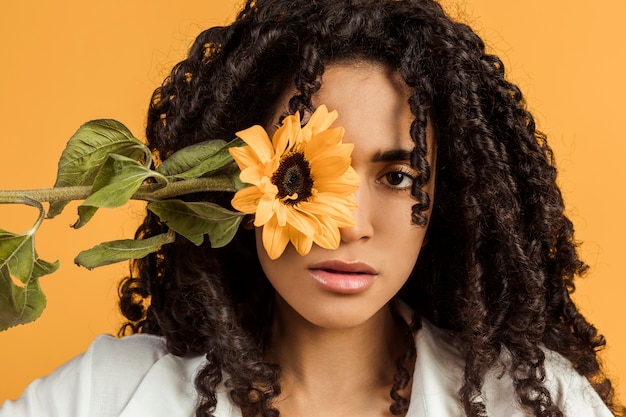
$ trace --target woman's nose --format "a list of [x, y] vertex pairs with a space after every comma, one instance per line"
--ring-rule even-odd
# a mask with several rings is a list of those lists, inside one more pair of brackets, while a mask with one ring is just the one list
[[344, 228], [340, 228], [341, 243], [348, 243], [364, 239], [370, 239], [373, 235], [373, 230], [372, 215], [375, 211], [373, 207], [371, 207], [371, 197], [366, 187], [365, 188], [362, 184], [355, 193], [357, 204], [357, 209], [354, 214], [354, 218], [357, 224], [356, 226]]

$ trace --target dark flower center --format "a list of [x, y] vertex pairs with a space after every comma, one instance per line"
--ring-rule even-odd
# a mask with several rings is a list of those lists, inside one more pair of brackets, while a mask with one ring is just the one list
[[282, 199], [297, 192], [297, 198], [284, 200], [285, 204], [296, 204], [307, 199], [312, 195], [313, 179], [311, 175], [310, 165], [301, 152], [294, 152], [283, 157], [276, 172], [272, 175], [271, 182], [278, 187], [278, 198]]

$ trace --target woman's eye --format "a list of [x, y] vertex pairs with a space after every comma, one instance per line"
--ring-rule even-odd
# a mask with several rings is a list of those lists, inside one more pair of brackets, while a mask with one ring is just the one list
[[379, 180], [379, 182], [388, 187], [395, 189], [401, 190], [408, 189], [412, 184], [414, 180], [414, 176], [405, 172], [399, 171], [391, 171], [384, 174]]

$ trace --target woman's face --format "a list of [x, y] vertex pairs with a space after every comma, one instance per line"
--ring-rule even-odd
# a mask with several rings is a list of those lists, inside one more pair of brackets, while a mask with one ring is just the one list
[[[360, 186], [356, 193], [358, 208], [355, 214], [357, 227], [340, 229], [341, 243], [337, 250], [327, 250], [315, 245], [306, 256], [300, 256], [291, 244], [276, 261], [268, 258], [261, 241], [261, 229], [256, 229], [257, 250], [263, 270], [278, 294], [277, 314], [294, 314], [317, 326], [336, 329], [357, 326], [367, 321], [395, 295], [406, 281], [415, 264], [426, 234], [426, 228], [411, 224], [411, 207], [415, 202], [410, 193], [411, 179], [417, 174], [408, 161], [413, 144], [408, 132], [413, 116], [408, 107], [409, 89], [395, 73], [379, 65], [367, 63], [329, 65], [324, 74], [321, 88], [314, 98], [315, 106], [324, 104], [331, 110], [336, 109], [340, 115], [334, 125], [345, 127], [344, 143], [353, 143], [352, 165], [360, 177]], [[434, 176], [425, 187], [432, 200]], [[428, 134], [429, 150], [433, 144], [433, 134], [429, 127]], [[429, 164], [434, 167], [433, 155], [429, 152]], [[286, 101], [279, 107], [281, 111], [287, 107]]]

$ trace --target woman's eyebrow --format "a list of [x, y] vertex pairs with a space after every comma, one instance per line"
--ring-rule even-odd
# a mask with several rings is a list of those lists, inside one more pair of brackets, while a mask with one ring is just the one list
[[403, 149], [390, 149], [383, 151], [377, 151], [372, 157], [371, 162], [384, 162], [405, 161], [410, 161], [411, 150]]

